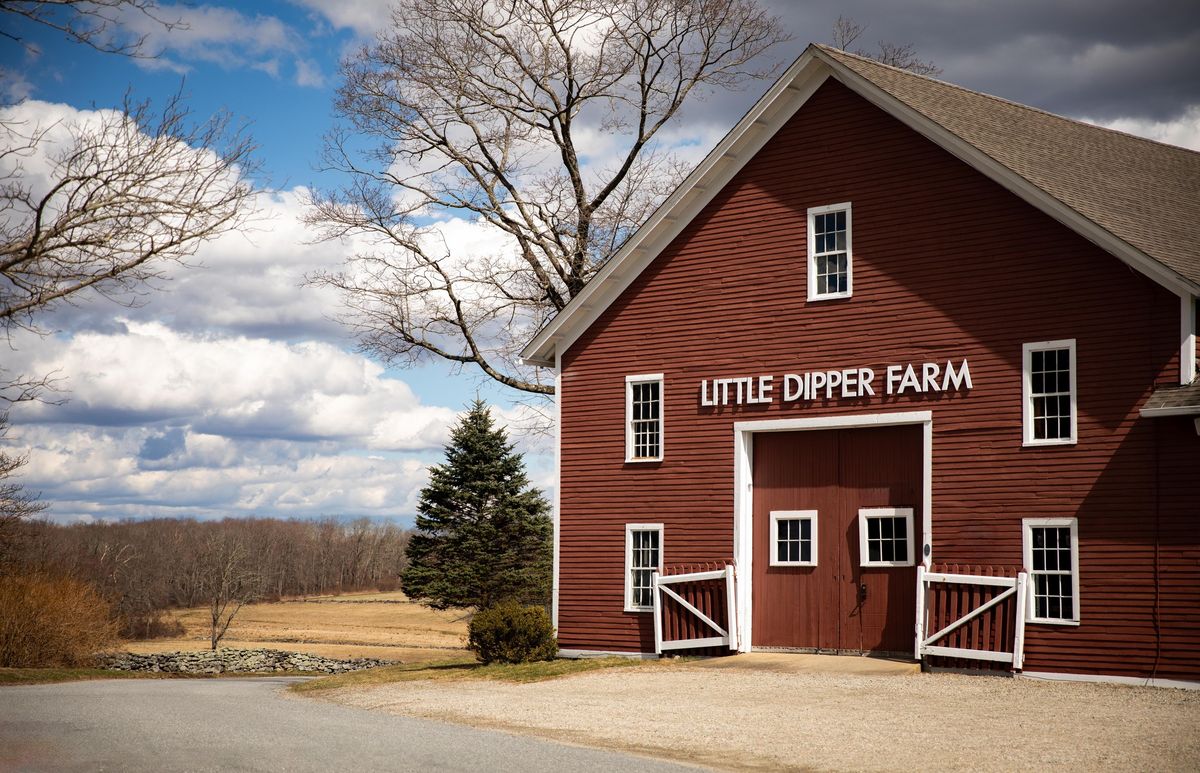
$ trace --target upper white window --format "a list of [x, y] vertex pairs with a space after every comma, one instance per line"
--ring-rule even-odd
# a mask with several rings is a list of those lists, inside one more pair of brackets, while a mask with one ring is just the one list
[[770, 566], [817, 566], [817, 510], [800, 510], [798, 511], [770, 511], [771, 544]]
[[653, 607], [653, 571], [661, 572], [663, 568], [663, 557], [662, 546], [663, 524], [626, 524], [625, 611], [651, 611]]
[[626, 462], [662, 461], [663, 455], [663, 374], [650, 374], [626, 377]]
[[859, 529], [860, 565], [864, 567], [914, 566], [913, 508], [887, 508], [863, 508], [859, 510]]
[[808, 209], [808, 301], [851, 297], [852, 291], [851, 203], [843, 203]]
[[1079, 591], [1077, 518], [1056, 518], [1052, 519], [1027, 519], [1023, 521], [1024, 566], [1029, 573], [1032, 586], [1028, 599], [1027, 619], [1032, 622], [1072, 624], [1079, 622]]
[[1023, 349], [1023, 428], [1025, 445], [1048, 445], [1071, 444], [1076, 442], [1077, 417], [1076, 400], [1076, 352], [1074, 339], [1024, 344]]

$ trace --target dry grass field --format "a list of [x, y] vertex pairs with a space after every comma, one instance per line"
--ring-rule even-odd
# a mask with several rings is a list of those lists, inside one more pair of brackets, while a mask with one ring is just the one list
[[[383, 658], [410, 663], [444, 660], [463, 654], [466, 640], [466, 621], [460, 612], [437, 612], [407, 600], [400, 591], [385, 593], [362, 593], [247, 605], [236, 616], [220, 646], [243, 648], [271, 648], [340, 658], [361, 657]], [[184, 637], [140, 642], [126, 642], [122, 648], [139, 653], [205, 649], [209, 647], [208, 611], [205, 607], [171, 612], [185, 627]]]

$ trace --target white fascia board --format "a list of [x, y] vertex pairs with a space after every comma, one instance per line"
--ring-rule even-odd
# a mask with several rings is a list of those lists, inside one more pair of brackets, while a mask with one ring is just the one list
[[829, 66], [838, 80], [873, 104], [1022, 199], [1095, 244], [1175, 294], [1200, 294], [1200, 284], [1186, 278], [1118, 237], [1014, 171], [837, 61], [816, 50], [814, 55]]
[[531, 341], [520, 353], [526, 363], [549, 367], [554, 365], [555, 352], [565, 352], [599, 317], [633, 281], [690, 223], [800, 108], [832, 72], [814, 56], [815, 47], [810, 46], [649, 218], [583, 288]]
[[1162, 417], [1183, 416], [1200, 415], [1200, 405], [1195, 406], [1185, 406], [1154, 408], [1144, 408], [1139, 411], [1139, 416], [1149, 418]]

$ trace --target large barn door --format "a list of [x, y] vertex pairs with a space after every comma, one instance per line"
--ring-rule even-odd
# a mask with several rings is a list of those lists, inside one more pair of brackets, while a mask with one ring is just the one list
[[753, 490], [753, 625], [755, 646], [808, 649], [835, 652], [911, 652], [915, 609], [915, 565], [919, 560], [922, 433], [919, 425], [894, 427], [756, 434], [754, 441]]
[[844, 589], [850, 605], [841, 649], [908, 654], [912, 652], [916, 603], [916, 565], [920, 560], [921, 533], [922, 427], [908, 425], [873, 429], [840, 430], [840, 466], [839, 485], [846, 528], [845, 552], [850, 571]]

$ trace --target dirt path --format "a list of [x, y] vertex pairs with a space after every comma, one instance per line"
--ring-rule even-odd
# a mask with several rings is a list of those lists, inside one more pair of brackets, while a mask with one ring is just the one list
[[522, 685], [496, 682], [409, 682], [336, 693], [327, 697], [345, 705], [522, 731], [585, 744], [633, 750], [730, 769], [887, 770], [910, 769], [997, 771], [1047, 769], [1200, 770], [1200, 692], [1180, 690], [949, 675], [876, 676], [856, 674], [775, 673], [756, 670], [699, 668], [683, 664], [674, 667], [604, 671], [553, 681]]

